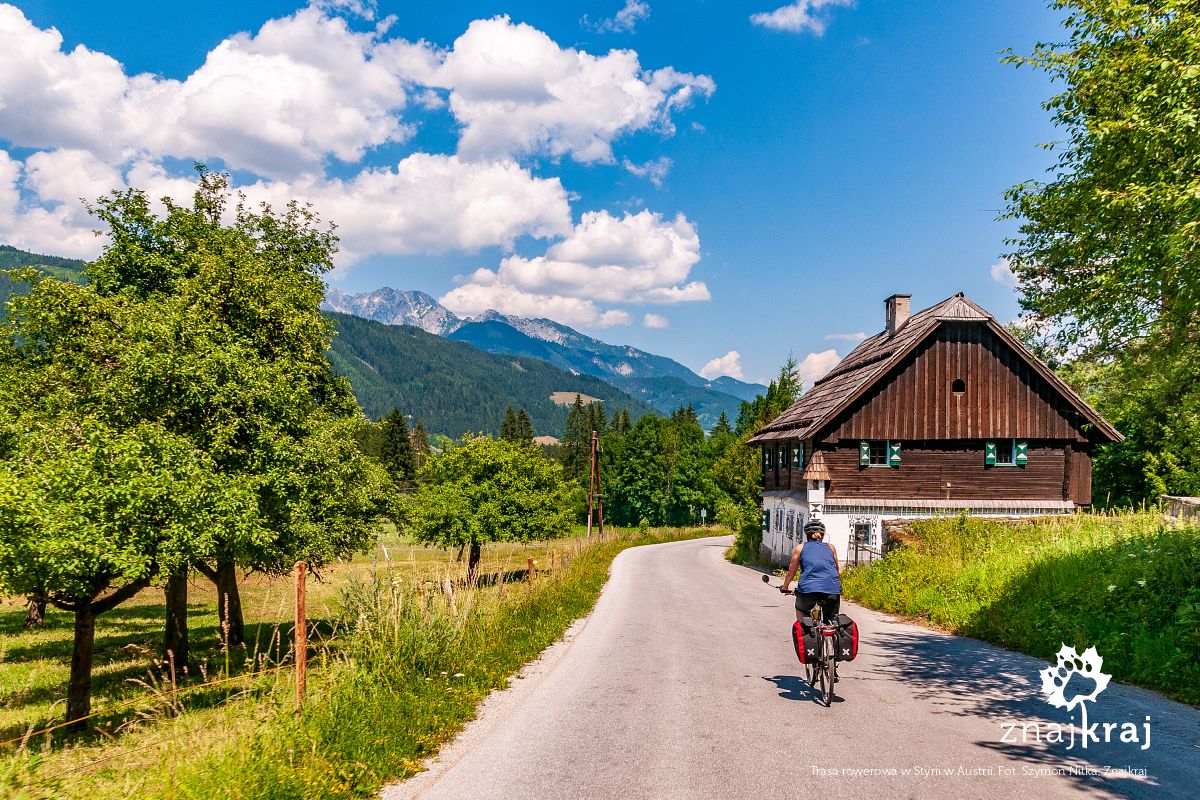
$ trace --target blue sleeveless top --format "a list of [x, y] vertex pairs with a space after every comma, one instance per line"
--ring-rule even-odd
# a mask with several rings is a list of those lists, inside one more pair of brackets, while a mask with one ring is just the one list
[[802, 593], [817, 592], [833, 594], [841, 594], [841, 586], [835, 557], [832, 549], [826, 542], [810, 540], [805, 542], [801, 552], [801, 574], [797, 589]]

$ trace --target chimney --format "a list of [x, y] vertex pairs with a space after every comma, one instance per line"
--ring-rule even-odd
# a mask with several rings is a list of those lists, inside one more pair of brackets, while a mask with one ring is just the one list
[[892, 337], [903, 326], [910, 316], [910, 306], [911, 294], [894, 294], [885, 300], [885, 317], [887, 333]]

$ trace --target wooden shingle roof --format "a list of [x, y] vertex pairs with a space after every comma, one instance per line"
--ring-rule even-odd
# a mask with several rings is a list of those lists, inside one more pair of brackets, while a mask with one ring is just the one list
[[866, 339], [857, 346], [793, 405], [761, 429], [749, 442], [758, 443], [785, 439], [808, 438], [865, 392], [892, 367], [945, 321], [972, 321], [983, 322], [1022, 357], [1086, 419], [1095, 425], [1112, 441], [1119, 441], [1124, 437], [1034, 355], [987, 311], [960, 293], [914, 314], [892, 336], [885, 330]]

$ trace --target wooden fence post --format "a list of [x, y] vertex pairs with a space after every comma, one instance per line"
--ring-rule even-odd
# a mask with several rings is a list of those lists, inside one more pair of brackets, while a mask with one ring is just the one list
[[305, 597], [305, 586], [307, 566], [302, 560], [295, 563], [295, 577], [296, 583], [295, 606], [294, 650], [296, 662], [296, 706], [298, 712], [302, 710], [306, 679], [307, 643]]
[[536, 582], [536, 562], [531, 558], [527, 558], [527, 573], [530, 586], [534, 586]]
[[557, 565], [557, 550], [552, 550], [551, 555], [551, 573], [556, 575]]

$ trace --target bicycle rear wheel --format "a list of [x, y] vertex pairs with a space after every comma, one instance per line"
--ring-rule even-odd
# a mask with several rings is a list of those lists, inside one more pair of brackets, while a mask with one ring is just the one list
[[822, 636], [824, 656], [822, 680], [823, 688], [823, 697], [824, 703], [827, 707], [831, 706], [834, 693], [834, 676], [836, 663], [832, 636]]

